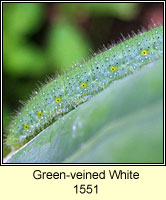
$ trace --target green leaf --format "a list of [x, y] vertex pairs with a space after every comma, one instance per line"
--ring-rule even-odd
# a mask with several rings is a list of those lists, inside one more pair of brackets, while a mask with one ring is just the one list
[[35, 32], [39, 29], [42, 24], [43, 19], [44, 15], [44, 8], [43, 4], [39, 3], [17, 3], [11, 4], [6, 3], [4, 7], [4, 16], [3, 20], [4, 24], [4, 27], [10, 34], [11, 35], [18, 38], [24, 34]]
[[24, 45], [16, 45], [14, 49], [14, 45], [11, 47], [9, 51], [4, 50], [4, 60], [5, 66], [4, 71], [6, 71], [11, 74], [11, 73], [15, 75], [16, 76], [20, 76], [27, 75], [27, 76], [31, 75], [32, 77], [36, 75], [38, 76], [43, 73], [44, 75], [46, 64], [46, 60], [44, 56], [44, 52], [34, 45], [29, 45], [25, 43]]
[[102, 16], [109, 15], [114, 16], [122, 20], [130, 20], [132, 19], [138, 14], [139, 10], [139, 4], [131, 3], [102, 3], [104, 4], [98, 3], [91, 3], [93, 4], [87, 3], [89, 11], [93, 14], [102, 15], [104, 15]]
[[76, 3], [71, 3], [69, 7], [68, 4], [65, 3], [61, 5], [61, 6], [66, 13], [71, 15], [74, 16], [105, 16], [112, 16], [121, 20], [125, 21], [129, 21], [135, 18], [138, 14], [140, 10], [140, 4], [138, 3], [82, 3], [84, 4]]
[[162, 59], [160, 62], [156, 62], [143, 68], [134, 74], [120, 80], [116, 81], [106, 89], [98, 94], [87, 102], [81, 105], [71, 112], [67, 114], [44, 130], [30, 142], [12, 155], [7, 158], [5, 162], [12, 163], [58, 163], [62, 162], [83, 163], [163, 163], [163, 76]]
[[37, 75], [45, 72], [46, 62], [43, 50], [36, 45], [29, 41], [27, 36], [32, 34], [36, 32], [41, 26], [43, 24], [44, 10], [43, 4], [35, 3], [17, 3], [11, 4], [6, 3], [4, 7], [4, 11], [3, 22], [4, 26], [3, 33], [4, 37], [3, 38], [3, 53], [4, 67], [4, 71], [11, 75], [18, 76], [26, 76], [30, 74]]
[[52, 60], [52, 65], [56, 66], [55, 65], [55, 62], [57, 68], [63, 71], [65, 69], [70, 66], [70, 67], [79, 60], [83, 60], [84, 58], [88, 56], [89, 50], [90, 48], [89, 43], [86, 38], [83, 34], [79, 29], [80, 28], [72, 24], [69, 20], [65, 20], [61, 19], [55, 24], [51, 27], [49, 35], [48, 48], [48, 56], [50, 56], [50, 60]]

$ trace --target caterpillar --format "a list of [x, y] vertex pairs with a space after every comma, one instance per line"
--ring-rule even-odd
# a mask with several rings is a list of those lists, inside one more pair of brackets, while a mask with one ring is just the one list
[[95, 56], [89, 60], [79, 65], [68, 72], [53, 80], [46, 85], [34, 95], [12, 122], [9, 127], [9, 133], [6, 140], [7, 145], [16, 150], [45, 128], [65, 114], [69, 112], [79, 105], [88, 100], [105, 88], [109, 86], [114, 81], [120, 79], [131, 74], [148, 64], [162, 57], [163, 53], [163, 26], [158, 26], [146, 32], [143, 32], [118, 44]]

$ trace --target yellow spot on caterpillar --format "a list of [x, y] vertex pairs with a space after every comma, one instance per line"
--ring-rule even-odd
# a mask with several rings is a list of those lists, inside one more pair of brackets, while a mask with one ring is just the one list
[[87, 86], [87, 84], [83, 82], [81, 85], [81, 88], [86, 88]]
[[43, 116], [43, 112], [38, 112], [37, 115], [39, 118]]
[[59, 98], [56, 98], [56, 102], [59, 103], [61, 102], [61, 98], [57, 97]]
[[144, 56], [148, 54], [147, 49], [146, 51], [145, 49], [141, 51], [141, 55]]
[[110, 69], [111, 72], [115, 72], [116, 71], [116, 67], [115, 66], [111, 66]]
[[27, 124], [24, 125], [24, 130], [28, 130], [29, 129], [29, 125]]

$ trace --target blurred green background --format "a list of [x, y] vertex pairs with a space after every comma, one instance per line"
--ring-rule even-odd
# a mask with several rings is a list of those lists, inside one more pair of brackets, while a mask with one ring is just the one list
[[[146, 28], [154, 23], [158, 24], [162, 24], [163, 14], [163, 3], [3, 3], [3, 133], [3, 140], [6, 137], [7, 129], [12, 117], [21, 105], [19, 100], [26, 102], [34, 90], [42, 83], [46, 83], [46, 77], [53, 77], [63, 72], [76, 63], [91, 56], [93, 52], [97, 52], [103, 48], [103, 44], [110, 44], [118, 42], [121, 37], [132, 33], [132, 31], [137, 32], [142, 26]], [[4, 145], [3, 157], [11, 151]]]

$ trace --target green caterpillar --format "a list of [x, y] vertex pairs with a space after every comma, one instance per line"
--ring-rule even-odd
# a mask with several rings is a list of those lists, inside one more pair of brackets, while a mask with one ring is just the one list
[[34, 136], [64, 114], [69, 112], [79, 105], [86, 101], [102, 90], [110, 85], [114, 81], [122, 78], [128, 75], [163, 56], [163, 26], [160, 26], [146, 32], [142, 33], [119, 44], [97, 55], [88, 61], [71, 70], [71, 71], [52, 81], [45, 86], [39, 91], [35, 95], [16, 117], [11, 124], [9, 128], [9, 132], [6, 143], [14, 149], [17, 149], [28, 141]]

